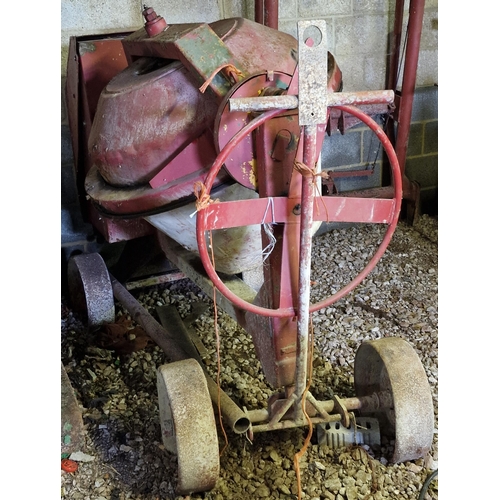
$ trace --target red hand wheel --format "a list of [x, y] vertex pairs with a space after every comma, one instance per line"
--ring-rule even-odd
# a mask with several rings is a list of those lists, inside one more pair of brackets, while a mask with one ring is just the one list
[[[315, 221], [366, 223], [383, 223], [388, 225], [380, 246], [362, 271], [349, 283], [337, 292], [319, 302], [310, 305], [310, 313], [329, 306], [353, 290], [374, 268], [389, 244], [397, 225], [402, 201], [402, 180], [398, 160], [392, 144], [382, 129], [372, 118], [353, 106], [342, 105], [334, 107], [358, 118], [376, 134], [387, 154], [391, 167], [394, 196], [390, 199], [345, 197], [339, 196], [321, 197], [321, 203], [315, 203], [314, 216]], [[297, 311], [290, 307], [272, 309], [249, 303], [230, 291], [219, 277], [210, 260], [205, 236], [207, 231], [254, 224], [275, 223], [287, 223], [292, 217], [292, 211], [296, 201], [287, 197], [265, 197], [256, 199], [211, 203], [197, 212], [197, 241], [201, 260], [209, 277], [219, 292], [236, 306], [244, 310], [266, 317], [294, 317]], [[280, 114], [284, 110], [273, 110], [261, 114], [246, 125], [226, 144], [217, 157], [207, 177], [205, 184], [207, 196], [209, 195], [215, 178], [233, 149], [249, 134], [264, 123]], [[271, 201], [273, 206], [272, 215], [268, 207]]]

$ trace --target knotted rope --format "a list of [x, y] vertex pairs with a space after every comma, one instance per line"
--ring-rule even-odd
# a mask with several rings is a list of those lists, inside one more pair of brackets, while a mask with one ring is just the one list
[[[328, 179], [329, 177], [327, 172], [323, 171], [317, 172], [312, 168], [301, 162], [294, 160], [294, 169], [298, 171], [302, 176], [307, 177], [312, 177], [315, 190], [320, 198], [324, 206], [327, 218], [327, 222], [329, 222], [328, 212], [327, 207], [323, 199], [322, 194], [316, 182], [317, 177]], [[315, 203], [317, 203], [316, 195], [315, 197]]]
[[317, 177], [328, 178], [328, 174], [327, 173], [323, 171], [317, 172], [312, 168], [308, 166], [302, 162], [295, 160], [294, 163], [294, 169], [298, 171], [301, 175], [306, 176], [310, 176], [316, 179]]
[[213, 200], [207, 192], [206, 186], [200, 181], [196, 181], [193, 188], [194, 190], [194, 194], [196, 198], [195, 206], [197, 210], [190, 215], [191, 219], [196, 213], [202, 209], [207, 208], [210, 204], [219, 202], [221, 200], [217, 199]]

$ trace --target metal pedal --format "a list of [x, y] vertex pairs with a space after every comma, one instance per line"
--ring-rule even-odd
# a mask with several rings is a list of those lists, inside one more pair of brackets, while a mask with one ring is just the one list
[[318, 444], [325, 444], [333, 448], [338, 448], [354, 444], [357, 445], [367, 445], [371, 447], [375, 445], [380, 445], [380, 427], [377, 419], [368, 417], [357, 417], [355, 425], [352, 421], [348, 428], [344, 427], [341, 422], [322, 423], [316, 425]]

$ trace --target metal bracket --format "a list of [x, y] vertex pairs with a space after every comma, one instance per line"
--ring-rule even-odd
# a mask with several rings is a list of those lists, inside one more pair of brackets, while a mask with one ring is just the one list
[[334, 406], [334, 411], [339, 414], [341, 415], [341, 421], [343, 426], [347, 428], [349, 428], [350, 424], [350, 416], [348, 411], [346, 407], [343, 403], [341, 399], [336, 395], [335, 394], [333, 398]]
[[298, 81], [299, 91], [298, 95], [299, 103], [299, 126], [314, 125], [325, 123], [327, 115], [327, 45], [326, 23], [325, 19], [315, 21], [298, 21], [298, 39], [299, 73]]

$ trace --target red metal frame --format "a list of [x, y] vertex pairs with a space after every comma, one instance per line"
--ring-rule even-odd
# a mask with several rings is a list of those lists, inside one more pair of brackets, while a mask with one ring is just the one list
[[71, 134], [75, 173], [80, 206], [84, 220], [91, 223], [96, 230], [110, 242], [124, 241], [155, 233], [153, 229], [144, 219], [120, 219], [103, 217], [86, 197], [85, 187], [85, 179], [91, 167], [88, 152], [88, 141], [99, 97], [104, 87], [114, 76], [128, 66], [121, 40], [131, 32], [121, 32], [107, 35], [91, 35], [70, 37], [67, 71], [67, 77], [65, 93], [68, 112], [68, 121]]
[[[399, 94], [399, 99], [396, 103], [396, 111], [393, 118], [398, 122], [398, 127], [395, 148], [404, 178], [407, 151], [411, 120], [414, 94], [416, 85], [416, 78], [423, 20], [425, 0], [410, 0], [407, 40], [407, 45], [405, 53], [405, 60], [401, 92]], [[396, 41], [394, 52], [394, 57], [392, 61], [391, 87], [396, 91], [398, 74], [397, 76], [401, 37], [402, 10], [404, 6], [404, 0], [397, 0], [396, 7], [395, 31]]]

